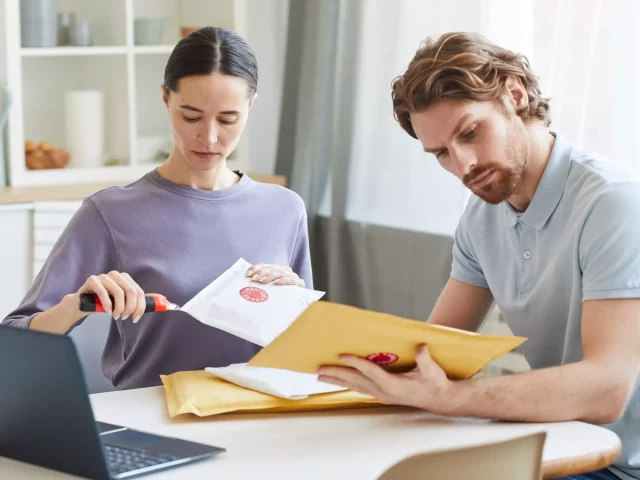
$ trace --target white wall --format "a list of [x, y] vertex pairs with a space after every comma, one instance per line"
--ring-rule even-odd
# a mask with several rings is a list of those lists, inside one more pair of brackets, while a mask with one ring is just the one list
[[5, 50], [6, 52], [5, 43], [5, 27], [4, 6], [3, 2], [0, 8], [0, 82], [4, 82], [6, 78], [6, 59]]
[[249, 135], [248, 147], [251, 171], [266, 174], [274, 174], [275, 168], [280, 119], [280, 107], [283, 85], [289, 0], [247, 0], [247, 40], [255, 52], [258, 61], [259, 75], [258, 96], [247, 127]]

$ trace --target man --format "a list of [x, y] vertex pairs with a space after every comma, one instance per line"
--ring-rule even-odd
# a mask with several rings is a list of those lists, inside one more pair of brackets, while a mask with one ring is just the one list
[[618, 434], [623, 442], [622, 454], [611, 468], [577, 478], [640, 478], [640, 404], [636, 387], [640, 363], [640, 183], [621, 167], [574, 146], [550, 129], [549, 99], [543, 97], [526, 58], [499, 47], [476, 34], [451, 33], [425, 43], [412, 60], [405, 74], [393, 82], [394, 114], [402, 127], [421, 142], [426, 152], [433, 153], [442, 167], [459, 178], [473, 193], [456, 231], [451, 276], [429, 318], [429, 323], [476, 331], [495, 301], [515, 335], [529, 337], [521, 348], [533, 371], [509, 376], [452, 381], [430, 357], [427, 346], [422, 346], [416, 354], [417, 369], [407, 374], [392, 374], [366, 360], [349, 355], [341, 357], [349, 367], [321, 367], [320, 379], [376, 396], [384, 402], [419, 407], [442, 415], [482, 417], [527, 422], [580, 420], [606, 426]]

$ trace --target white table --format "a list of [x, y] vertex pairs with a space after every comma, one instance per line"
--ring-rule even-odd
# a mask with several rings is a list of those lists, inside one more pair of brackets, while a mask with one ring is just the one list
[[[230, 414], [205, 418], [183, 416], [172, 420], [168, 417], [163, 388], [141, 389], [92, 395], [91, 399], [95, 415], [98, 420], [157, 433], [224, 447], [227, 452], [210, 460], [161, 472], [150, 477], [158, 480], [173, 479], [183, 480], [212, 478], [219, 479], [324, 479], [374, 479], [395, 462], [413, 453], [455, 447], [469, 446], [543, 430], [548, 433], [543, 458], [546, 478], [594, 470], [611, 463], [620, 452], [620, 439], [609, 430], [580, 422], [569, 422], [546, 424], [528, 424], [493, 422], [474, 419], [446, 419], [412, 409], [393, 407], [381, 407], [341, 411], [274, 414]], [[0, 478], [41, 479], [62, 479], [70, 476], [0, 458]]]

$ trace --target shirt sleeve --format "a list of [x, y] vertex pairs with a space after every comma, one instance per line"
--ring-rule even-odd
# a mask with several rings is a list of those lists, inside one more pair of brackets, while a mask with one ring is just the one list
[[71, 220], [58, 239], [39, 273], [19, 306], [1, 322], [5, 325], [22, 328], [28, 328], [32, 319], [40, 313], [58, 304], [64, 296], [77, 291], [91, 275], [97, 275], [119, 269], [117, 250], [111, 232], [97, 208], [90, 199], [86, 199]]
[[298, 228], [290, 265], [292, 269], [305, 283], [305, 287], [309, 289], [313, 289], [313, 282], [310, 251], [307, 217], [306, 211], [303, 207], [299, 222]]
[[451, 273], [451, 278], [472, 285], [485, 288], [490, 288], [484, 275], [483, 271], [476, 258], [468, 231], [468, 217], [464, 213], [455, 231], [453, 250], [453, 257]]
[[594, 205], [585, 220], [583, 226], [579, 242], [579, 259], [582, 276], [583, 300], [640, 297], [640, 185], [628, 183], [610, 186], [594, 200]]

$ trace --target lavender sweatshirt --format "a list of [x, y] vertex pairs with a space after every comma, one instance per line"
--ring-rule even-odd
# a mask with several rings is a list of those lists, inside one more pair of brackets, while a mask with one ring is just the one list
[[[1, 323], [26, 329], [34, 316], [60, 302], [64, 295], [77, 291], [91, 275], [105, 273], [115, 270], [128, 273], [148, 293], [161, 293], [174, 303], [183, 304], [216, 278], [241, 257], [252, 263], [259, 262], [288, 265], [312, 288], [312, 280], [305, 206], [297, 194], [280, 186], [255, 182], [244, 173], [236, 185], [219, 191], [202, 191], [172, 183], [153, 171], [131, 185], [103, 190], [86, 199], [65, 229], [20, 306]], [[261, 347], [199, 322], [183, 312], [145, 313], [140, 321], [112, 321], [103, 356], [103, 373], [119, 388], [134, 388], [161, 385], [159, 375], [248, 361]], [[100, 317], [89, 317], [78, 323], [85, 321], [102, 321]]]

